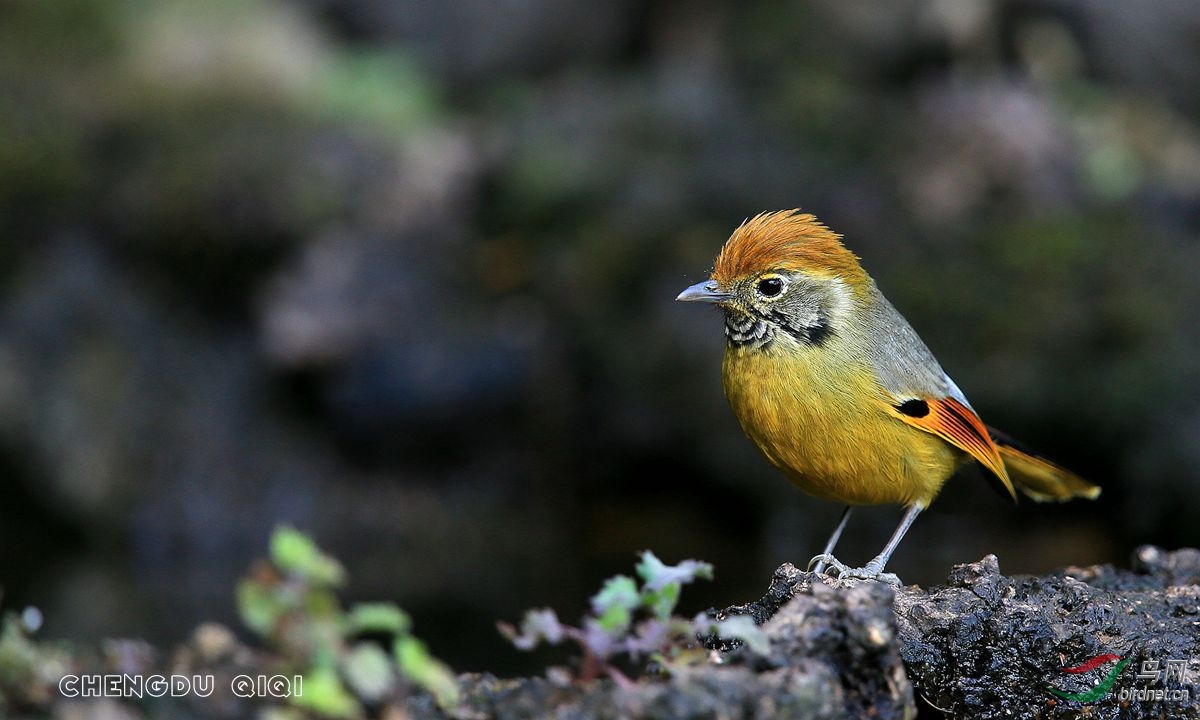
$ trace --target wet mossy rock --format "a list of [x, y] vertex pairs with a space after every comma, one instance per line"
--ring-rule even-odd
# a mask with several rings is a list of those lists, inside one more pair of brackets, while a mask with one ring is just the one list
[[[1200, 718], [1200, 551], [1191, 548], [1170, 552], [1147, 546], [1136, 551], [1132, 569], [1116, 569], [1110, 565], [1076, 568], [1041, 577], [1004, 577], [994, 556], [953, 568], [945, 585], [926, 590], [914, 585], [896, 590], [869, 581], [834, 589], [787, 563], [777, 570], [767, 594], [756, 602], [724, 609], [716, 615], [750, 614], [761, 624], [772, 645], [768, 656], [753, 655], [748, 649], [713, 643], [723, 663], [678, 670], [624, 689], [607, 680], [584, 684], [542, 678], [501, 680], [488, 676], [463, 676], [465, 707], [493, 718], [856, 718], [907, 718], [917, 716], [980, 718]], [[413, 717], [433, 717], [437, 711], [417, 698], [408, 705]]]

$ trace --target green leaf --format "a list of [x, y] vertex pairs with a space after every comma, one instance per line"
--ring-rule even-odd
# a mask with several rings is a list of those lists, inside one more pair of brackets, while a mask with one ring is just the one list
[[630, 612], [640, 604], [640, 598], [636, 584], [632, 578], [623, 575], [619, 575], [609, 579], [598, 593], [590, 599], [594, 612], [598, 615], [603, 615], [611, 608], [618, 607]]
[[270, 552], [273, 563], [282, 571], [317, 584], [328, 586], [337, 586], [342, 584], [345, 574], [343, 568], [337, 560], [321, 552], [317, 546], [308, 536], [289, 526], [280, 526], [275, 529], [270, 542]]
[[424, 643], [410, 636], [397, 638], [394, 648], [394, 652], [401, 672], [409, 679], [432, 694], [443, 709], [451, 709], [459, 704], [459, 688], [455, 676], [448, 667], [430, 655]]
[[636, 567], [636, 571], [643, 581], [644, 589], [657, 592], [670, 583], [688, 584], [699, 578], [712, 580], [713, 576], [713, 567], [710, 563], [689, 559], [673, 566], [666, 565], [648, 549], [642, 553], [640, 561]]
[[609, 579], [598, 593], [590, 600], [599, 626], [606, 633], [614, 637], [623, 634], [632, 622], [632, 613], [642, 603], [635, 581], [627, 576], [619, 575]]
[[352, 718], [361, 714], [361, 709], [358, 703], [343, 685], [335, 669], [329, 668], [313, 668], [303, 677], [303, 694], [293, 695], [288, 700], [295, 706], [308, 709], [331, 718]]
[[273, 592], [254, 580], [245, 579], [238, 583], [236, 589], [236, 602], [239, 615], [243, 623], [250, 629], [261, 637], [268, 637], [272, 635], [284, 610]]
[[395, 682], [391, 662], [387, 653], [376, 644], [363, 642], [355, 646], [343, 660], [342, 670], [347, 682], [358, 696], [369, 702], [377, 702], [383, 699], [392, 689]]
[[597, 623], [602, 630], [610, 636], [617, 637], [624, 634], [629, 627], [632, 621], [632, 613], [625, 607], [615, 605], [610, 607], [597, 618]]
[[383, 633], [400, 634], [409, 632], [411, 625], [410, 616], [393, 603], [361, 603], [353, 606], [346, 615], [346, 632], [351, 635], [363, 633]]
[[642, 594], [642, 603], [657, 619], [664, 620], [670, 617], [678, 602], [681, 590], [680, 583], [671, 583], [664, 586], [659, 591], [644, 590]]

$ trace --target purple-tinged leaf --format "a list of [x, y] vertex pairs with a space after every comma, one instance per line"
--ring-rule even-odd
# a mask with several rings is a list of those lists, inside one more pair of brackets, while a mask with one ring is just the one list
[[556, 644], [562, 641], [565, 635], [565, 631], [556, 614], [552, 609], [528, 610], [521, 623], [521, 629], [519, 634], [511, 625], [504, 623], [499, 623], [500, 632], [516, 647], [521, 650], [531, 650], [543, 641], [549, 644]]
[[645, 590], [658, 591], [669, 584], [689, 584], [698, 578], [713, 579], [713, 566], [709, 563], [689, 559], [673, 566], [665, 564], [649, 550], [642, 552], [641, 560], [636, 567], [637, 573], [643, 580], [643, 586]]

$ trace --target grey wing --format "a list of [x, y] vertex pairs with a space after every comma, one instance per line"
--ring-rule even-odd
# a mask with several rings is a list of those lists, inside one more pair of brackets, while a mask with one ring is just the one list
[[970, 408], [970, 404], [961, 390], [945, 372], [931, 352], [908, 322], [872, 284], [873, 301], [868, 309], [865, 325], [870, 339], [866, 351], [884, 389], [900, 402], [908, 399], [953, 397]]

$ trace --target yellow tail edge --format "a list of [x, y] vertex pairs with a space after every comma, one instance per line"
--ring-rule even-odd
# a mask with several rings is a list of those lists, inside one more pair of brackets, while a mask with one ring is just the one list
[[1101, 488], [1066, 469], [1038, 456], [1008, 436], [992, 428], [988, 428], [1013, 483], [1016, 488], [1036, 502], [1061, 502], [1077, 498], [1096, 499], [1101, 493]]

